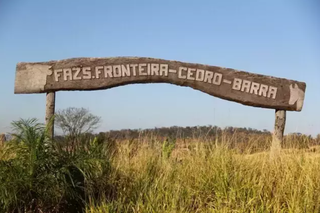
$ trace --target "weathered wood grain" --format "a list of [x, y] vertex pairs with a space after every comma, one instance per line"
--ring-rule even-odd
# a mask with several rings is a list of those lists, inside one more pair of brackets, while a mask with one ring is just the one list
[[286, 111], [284, 110], [276, 110], [275, 113], [275, 123], [274, 127], [273, 138], [271, 146], [271, 152], [270, 152], [273, 156], [277, 156], [280, 154], [281, 146], [282, 141], [283, 143], [283, 138], [285, 129], [286, 119]]
[[302, 82], [257, 74], [222, 67], [199, 64], [142, 57], [116, 57], [114, 58], [74, 58], [56, 61], [41, 62], [35, 63], [18, 63], [16, 69], [15, 94], [30, 93], [45, 93], [54, 91], [73, 90], [96, 90], [112, 88], [118, 86], [139, 83], [168, 83], [180, 86], [187, 86], [206, 93], [213, 96], [251, 106], [294, 111], [302, 111], [305, 94], [306, 84]]
[[54, 138], [54, 120], [52, 120], [55, 113], [55, 92], [48, 92], [46, 96], [46, 112], [45, 121], [47, 126], [49, 126], [48, 133], [48, 134], [50, 138]]

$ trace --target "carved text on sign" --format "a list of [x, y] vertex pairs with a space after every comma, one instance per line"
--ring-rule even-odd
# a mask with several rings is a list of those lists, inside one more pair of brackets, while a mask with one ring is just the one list
[[224, 79], [223, 74], [207, 70], [184, 67], [180, 67], [177, 69], [170, 69], [168, 64], [146, 63], [139, 64], [133, 64], [101, 66], [89, 67], [90, 66], [82, 67], [74, 67], [70, 68], [56, 69], [53, 72], [55, 82], [64, 81], [77, 81], [95, 79], [108, 79], [125, 77], [136, 76], [167, 76], [171, 74], [177, 75], [178, 79], [186, 79], [192, 81], [202, 82], [219, 86], [223, 83], [230, 85], [232, 89], [243, 92], [268, 98], [275, 99], [277, 94], [277, 87], [272, 86], [237, 78], [231, 79]]

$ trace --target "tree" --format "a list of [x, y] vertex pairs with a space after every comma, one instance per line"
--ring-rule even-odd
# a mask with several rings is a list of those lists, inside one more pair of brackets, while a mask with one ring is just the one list
[[90, 113], [88, 109], [82, 108], [69, 107], [69, 108], [57, 111], [55, 115], [55, 126], [62, 130], [64, 134], [68, 136], [72, 139], [74, 139], [85, 133], [92, 133], [99, 125], [101, 121], [101, 118]]

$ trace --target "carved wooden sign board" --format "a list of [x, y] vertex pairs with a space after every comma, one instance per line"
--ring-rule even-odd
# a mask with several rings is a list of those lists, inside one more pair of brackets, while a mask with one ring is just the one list
[[213, 96], [251, 106], [276, 109], [281, 110], [298, 111], [302, 110], [305, 95], [306, 83], [302, 82], [257, 74], [227, 68], [191, 63], [142, 57], [117, 57], [113, 58], [73, 58], [64, 60], [32, 63], [17, 63], [14, 94], [39, 93], [44, 93], [67, 90], [95, 90], [106, 89], [127, 84], [144, 83], [168, 83], [183, 86], [187, 86], [206, 93]]

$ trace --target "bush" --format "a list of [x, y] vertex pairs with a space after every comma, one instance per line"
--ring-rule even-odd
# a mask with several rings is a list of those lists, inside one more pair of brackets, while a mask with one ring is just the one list
[[64, 147], [53, 142], [47, 135], [47, 129], [35, 119], [29, 119], [27, 120], [20, 120], [12, 123], [15, 132], [13, 141], [8, 142], [0, 160], [0, 212], [80, 212], [84, 210], [85, 203], [87, 198], [91, 192], [87, 186], [92, 185], [98, 176], [106, 173], [109, 168], [108, 156], [105, 155], [103, 144], [98, 143], [96, 139], [90, 141], [70, 154]]

